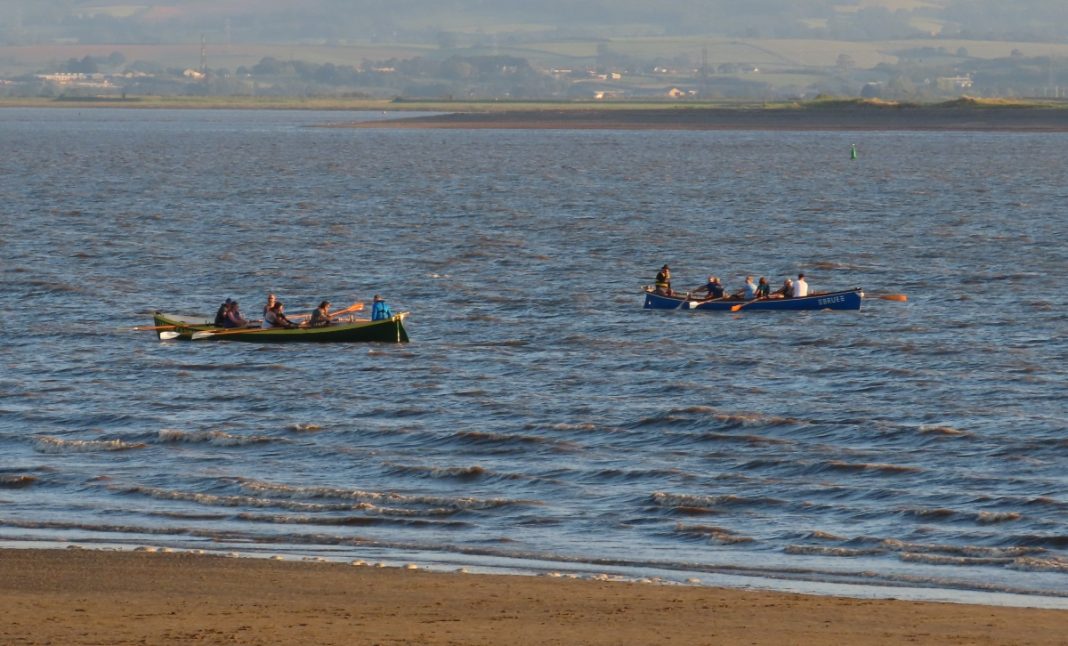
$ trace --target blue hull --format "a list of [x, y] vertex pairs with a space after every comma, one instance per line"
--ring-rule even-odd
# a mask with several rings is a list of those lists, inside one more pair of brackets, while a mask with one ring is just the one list
[[742, 305], [737, 311], [741, 312], [763, 310], [860, 310], [863, 294], [860, 288], [815, 295], [802, 298], [756, 300], [750, 301], [723, 299], [703, 301], [699, 299], [688, 299], [683, 296], [665, 296], [646, 290], [644, 308], [649, 309], [668, 309], [725, 311], [730, 312], [734, 307]]

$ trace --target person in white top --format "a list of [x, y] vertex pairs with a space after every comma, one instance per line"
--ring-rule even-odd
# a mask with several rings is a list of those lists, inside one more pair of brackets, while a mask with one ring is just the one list
[[276, 296], [272, 293], [267, 294], [267, 300], [266, 304], [263, 309], [263, 315], [265, 319], [272, 308], [273, 310], [274, 305], [276, 302]]
[[799, 298], [808, 296], [809, 290], [808, 284], [805, 280], [805, 276], [803, 273], [799, 273], [797, 279], [794, 284], [794, 297]]

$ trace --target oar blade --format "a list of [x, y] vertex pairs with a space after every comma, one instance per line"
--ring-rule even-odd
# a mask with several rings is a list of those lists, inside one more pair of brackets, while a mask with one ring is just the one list
[[906, 302], [908, 299], [907, 295], [903, 294], [886, 294], [878, 296], [882, 300], [901, 302]]
[[197, 331], [192, 334], [191, 337], [192, 340], [199, 340], [212, 337], [215, 334], [211, 331]]
[[159, 338], [162, 340], [169, 340], [177, 338], [181, 335], [179, 332], [171, 330], [172, 331], [161, 331], [159, 334]]
[[731, 312], [736, 312], [740, 310], [744, 307], [744, 303], [742, 304], [733, 305], [730, 309]]

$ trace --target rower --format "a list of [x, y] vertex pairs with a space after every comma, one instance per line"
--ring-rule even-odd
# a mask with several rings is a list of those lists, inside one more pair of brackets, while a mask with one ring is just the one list
[[309, 327], [324, 327], [331, 324], [329, 309], [331, 303], [325, 299], [312, 313], [309, 323]]
[[724, 297], [724, 289], [718, 277], [711, 275], [709, 275], [707, 284], [703, 288], [707, 293], [707, 299], [716, 299]]

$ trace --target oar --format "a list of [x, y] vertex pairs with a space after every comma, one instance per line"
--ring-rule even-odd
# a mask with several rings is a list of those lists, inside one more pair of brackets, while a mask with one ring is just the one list
[[268, 331], [276, 331], [283, 328], [238, 328], [236, 329], [210, 330], [205, 330], [194, 332], [191, 336], [191, 340], [198, 340], [211, 337], [232, 334], [247, 334]]
[[756, 302], [761, 299], [754, 299], [740, 304], [734, 305], [730, 308], [730, 312], [736, 312], [748, 305]]
[[128, 328], [118, 328], [122, 331], [147, 331], [170, 330], [174, 329], [179, 326], [173, 325], [164, 325], [160, 326], [136, 326]]
[[875, 295], [862, 293], [862, 297], [866, 299], [873, 298], [877, 298], [883, 300], [901, 302], [906, 302], [908, 299], [907, 295], [903, 294], [881, 294]]
[[158, 337], [162, 340], [169, 340], [177, 338], [180, 336], [180, 333], [176, 331], [161, 331]]
[[[332, 318], [336, 316], [350, 313], [362, 310], [365, 305], [361, 302], [357, 302], [350, 306], [338, 311], [330, 313], [330, 317]], [[288, 317], [292, 320], [303, 319], [309, 318], [312, 314], [298, 314]]]

